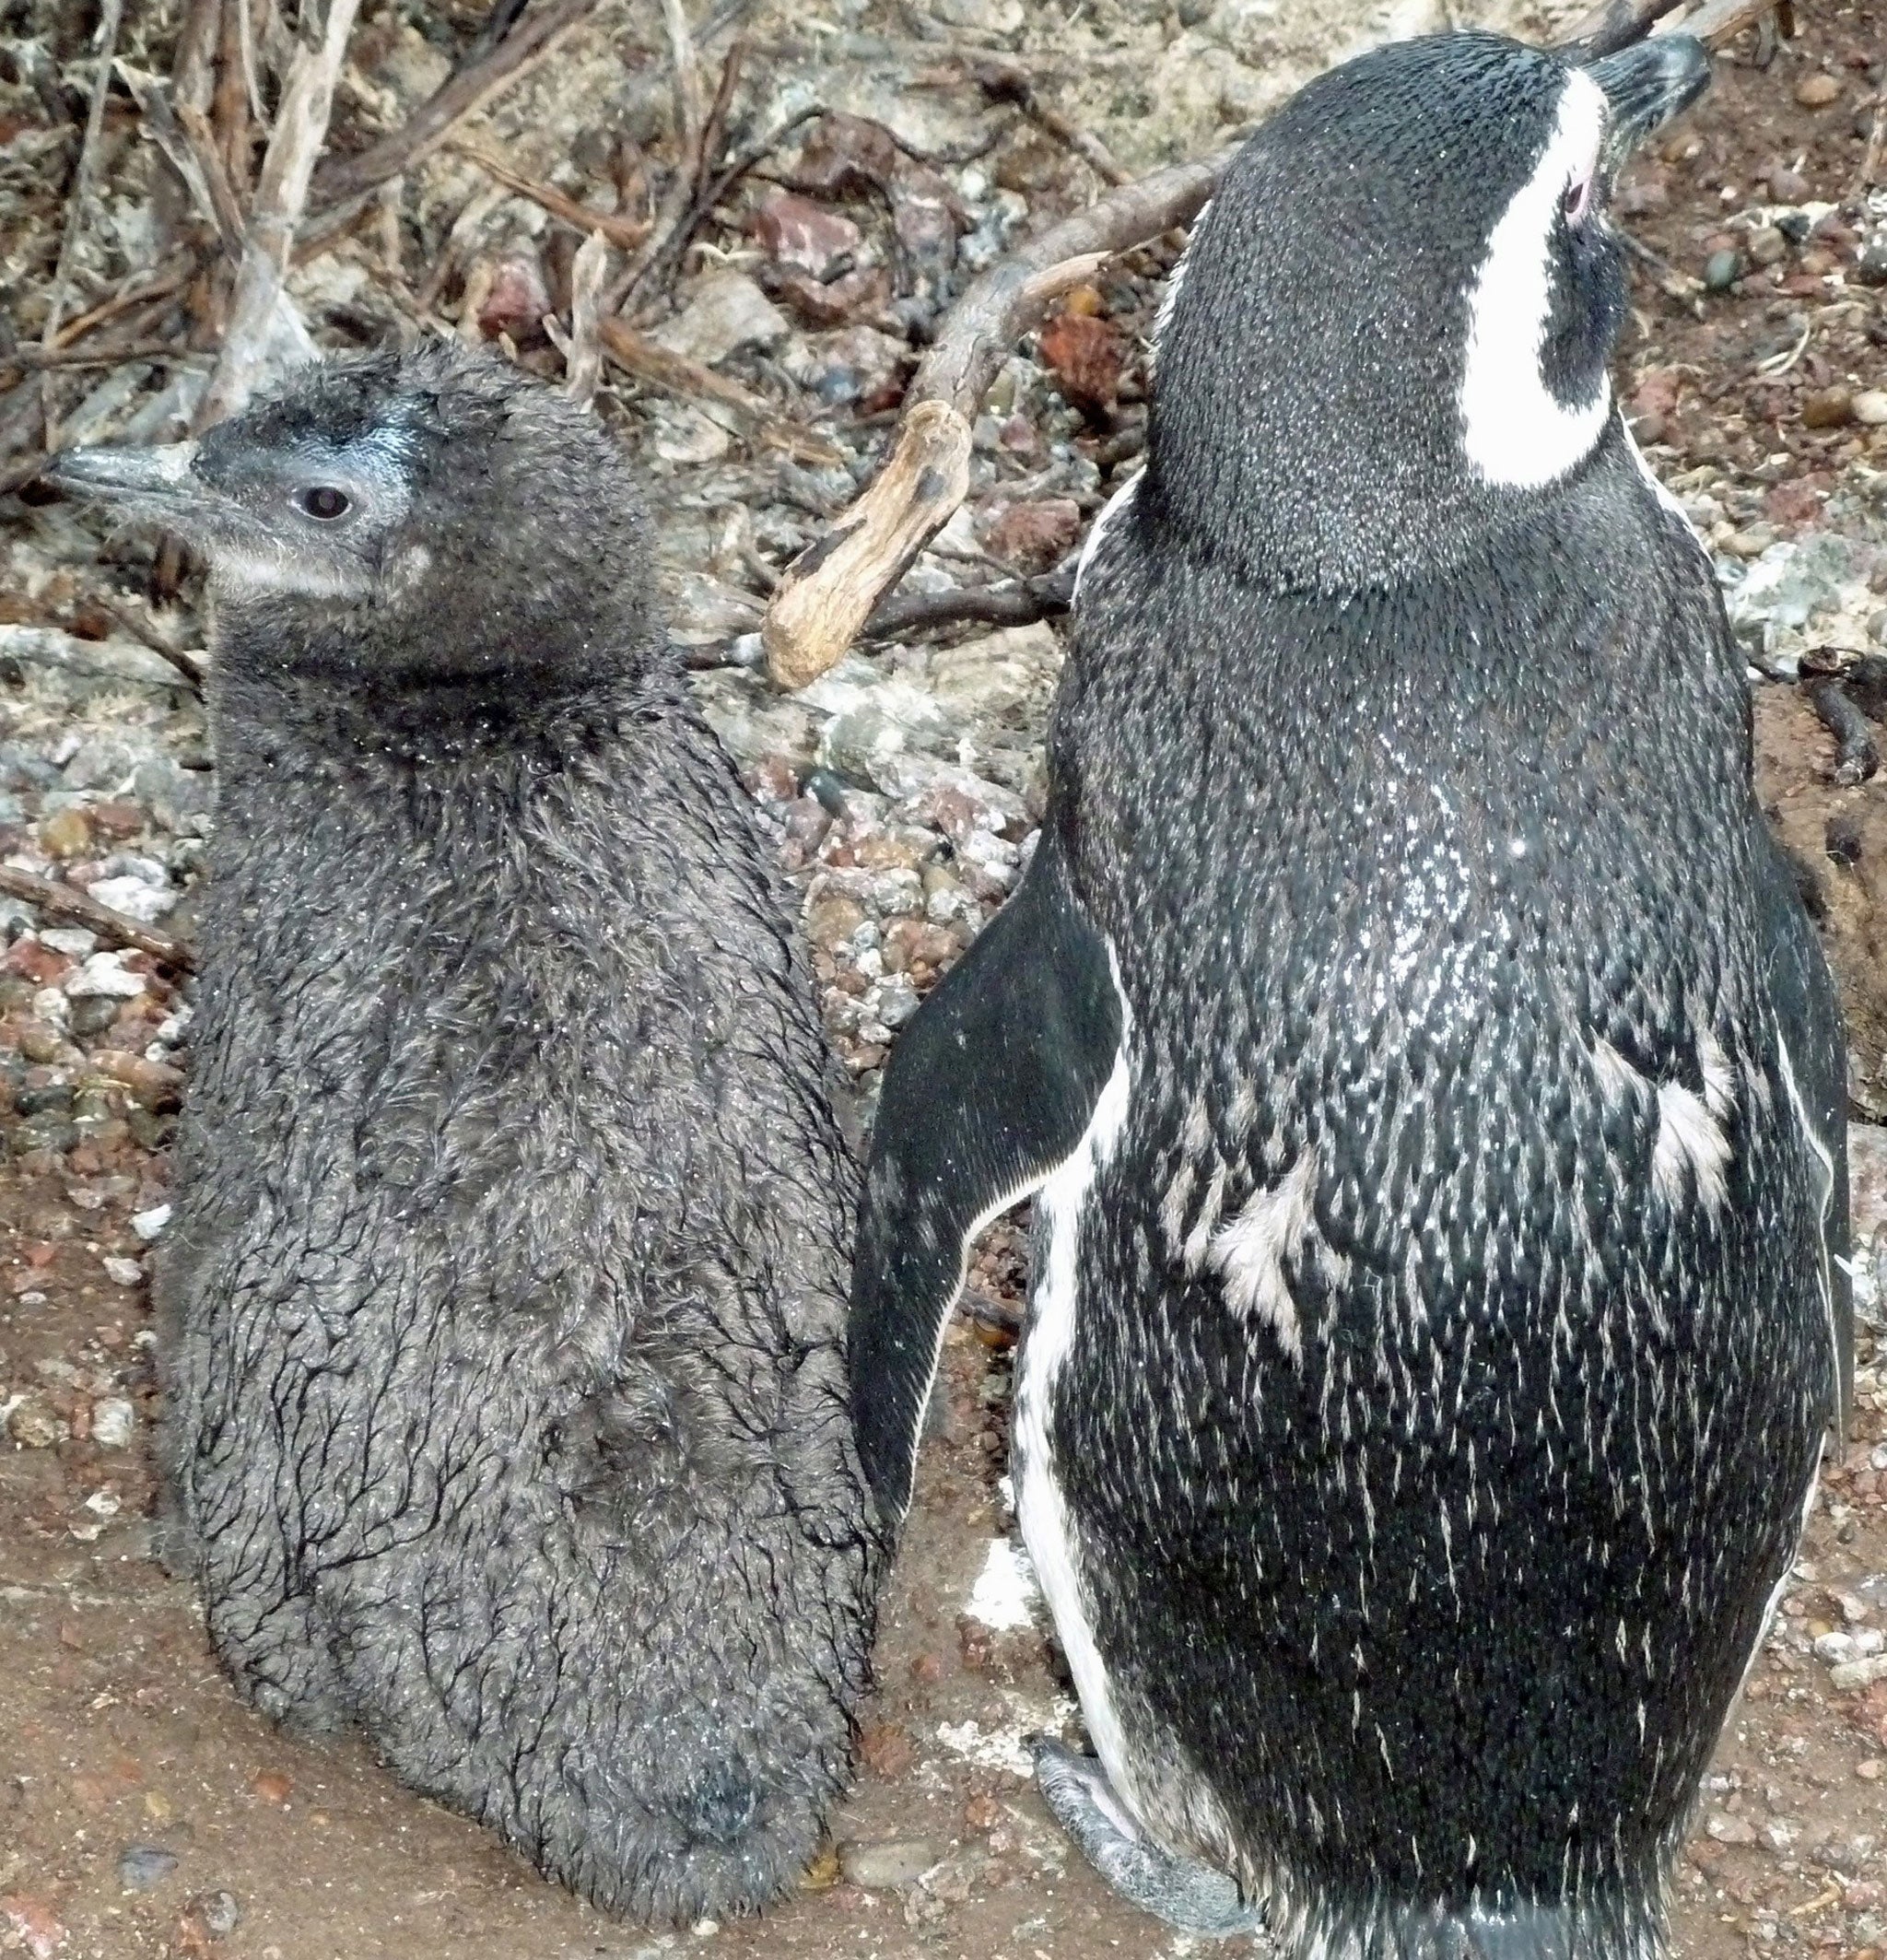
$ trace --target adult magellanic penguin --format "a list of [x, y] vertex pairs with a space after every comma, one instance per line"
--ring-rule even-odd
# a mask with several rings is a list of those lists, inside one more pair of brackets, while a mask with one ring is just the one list
[[908, 1505], [920, 1415], [968, 1238], [996, 1210], [1037, 1192], [1033, 1290], [1014, 1406], [1017, 1505], [1099, 1761], [1045, 1743], [1037, 1763], [1049, 1802], [1116, 1885], [1178, 1925], [1219, 1932], [1264, 1923], [1300, 1954], [1641, 1956], [1661, 1950], [1663, 1872], [1796, 1545], [1848, 1354], [1843, 1048], [1828, 972], [1752, 793], [1744, 676], [1704, 552], [1637, 459], [1606, 379], [1625, 284], [1605, 204], [1622, 156], [1704, 86], [1703, 49], [1675, 35], [1583, 65], [1477, 31], [1389, 46], [1319, 78], [1249, 140], [1201, 225], [1162, 328], [1146, 468], [1092, 546], [1051, 734], [1051, 805], [1023, 887], [906, 1032], [886, 1082], [869, 1173], [853, 1307], [854, 1398], [871, 1478], [894, 1518]]

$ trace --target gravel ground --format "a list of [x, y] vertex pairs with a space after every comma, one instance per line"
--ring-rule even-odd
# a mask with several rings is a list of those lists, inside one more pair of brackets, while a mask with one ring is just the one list
[[[143, 1265], [164, 1226], [166, 1147], [188, 1069], [188, 1000], [164, 968], [0, 904], [0, 1954], [291, 1960], [419, 1954], [451, 1960], [731, 1952], [799, 1960], [926, 1954], [1058, 1960], [1192, 1950], [1114, 1902], [1064, 1846], [1022, 1775], [1021, 1734], [1072, 1720], [1066, 1679], [1010, 1551], [1004, 1490], [1011, 1345], [1025, 1272], [1017, 1225], [992, 1227], [947, 1345], [934, 1425], [884, 1625], [859, 1782], [802, 1895], [759, 1924], [646, 1935], [606, 1923], [462, 1822], [395, 1787], [359, 1743], [290, 1741], [240, 1707], [208, 1659], [193, 1602], [147, 1559], [152, 1381]], [[1049, 32], [1011, 0], [940, 0], [935, 8], [829, 8], [823, 39], [779, 12], [755, 17], [770, 55], [749, 112], [759, 128], [811, 100], [887, 123], [929, 162], [831, 115], [726, 196], [644, 327], [826, 434], [847, 462], [807, 465], [753, 443], [742, 417], [614, 378], [598, 405], [646, 458], [678, 632], [803, 902], [827, 1027], [856, 1084], [861, 1121], [896, 1032], [1014, 884], [1039, 816], [1041, 723], [1062, 650], [1052, 622], [869, 647], [799, 698], [763, 686], [754, 635], [769, 582], [867, 474], [927, 323], [1006, 240], [1091, 195], [1093, 178], [1037, 130], [924, 65], [962, 45], [1035, 50], [1060, 100], [1135, 167], [1205, 149], [1355, 30], [1355, 15], [1098, 3]], [[1854, 1115], [1887, 1121], [1887, 809], [1878, 782], [1836, 783], [1836, 754], [1801, 682], [1887, 649], [1887, 198], [1859, 185], [1882, 94], [1881, 16], [1857, 5], [1820, 8], [1765, 68], [1751, 35], [1707, 100], [1635, 173], [1623, 202], [1649, 249], [1619, 381], [1650, 458], [1709, 538], [1752, 659], [1760, 790], [1815, 896], [1855, 1034]], [[1825, 1474], [1795, 1583], [1718, 1755], [1674, 1890], [1680, 1953], [1887, 1953], [1887, 1394], [1873, 1347], [1887, 1236], [1887, 1132], [1856, 1131], [1863, 1333], [1857, 1433]], [[215, 780], [194, 693], [156, 650], [196, 645], [198, 620], [141, 540], [97, 534], [63, 505], [0, 503], [0, 859], [67, 878], [160, 931], [188, 937]], [[1139, 452], [1145, 334], [1171, 253], [1162, 247], [1111, 267], [1008, 364], [979, 425], [971, 504], [914, 567], [906, 589], [941, 593], [1055, 565]], [[337, 346], [430, 320], [557, 372], [535, 318], [565, 298], [573, 240], [524, 198], [488, 201], [471, 164], [446, 155], [413, 174], [395, 245], [369, 227], [302, 267], [294, 289], [318, 339]], [[639, 209], [663, 166], [661, 96], [620, 47], [658, 45], [648, 7], [606, 12], [493, 117], [494, 140], [573, 196]], [[59, 63], [84, 68], [82, 33], [15, 6], [0, 41], [0, 203], [41, 226], [0, 262], [0, 289], [31, 337], [73, 140]], [[54, 400], [67, 429], [170, 434], [215, 334], [215, 291], [202, 281], [138, 331], [176, 336], [180, 358], [61, 376]], [[362, 135], [427, 90], [474, 17], [418, 8], [369, 17], [346, 98]], [[82, 295], [97, 300], [166, 220], [159, 167], [115, 100]], [[161, 66], [161, 8], [133, 28], [132, 57]], [[1878, 708], [1864, 664], [1851, 698]]]

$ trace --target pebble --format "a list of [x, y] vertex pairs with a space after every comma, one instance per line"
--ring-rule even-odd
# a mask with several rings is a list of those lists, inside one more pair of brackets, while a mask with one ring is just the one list
[[1843, 1691], [1867, 1687], [1879, 1681], [1887, 1680], [1887, 1654], [1877, 1653], [1869, 1657], [1841, 1663], [1830, 1668], [1830, 1680], [1833, 1687]]
[[172, 1215], [172, 1207], [166, 1203], [133, 1215], [130, 1221], [134, 1232], [140, 1240], [147, 1243], [154, 1241], [163, 1233]]
[[1843, 427], [1852, 418], [1854, 396], [1846, 387], [1835, 386], [1812, 392], [1803, 398], [1800, 413], [1801, 423], [1811, 429], [1823, 429]]
[[122, 1851], [117, 1861], [117, 1870], [121, 1884], [128, 1891], [140, 1892], [151, 1890], [176, 1870], [180, 1861], [178, 1855], [163, 1848], [143, 1845], [131, 1845]]
[[68, 1433], [67, 1425], [36, 1396], [20, 1397], [6, 1418], [6, 1434], [18, 1446], [28, 1449], [51, 1448], [64, 1440]]
[[116, 1285], [125, 1287], [137, 1287], [143, 1281], [143, 1270], [138, 1261], [124, 1256], [106, 1255], [101, 1262], [107, 1274]]
[[123, 964], [125, 955], [112, 950], [91, 954], [77, 971], [67, 976], [62, 984], [64, 994], [73, 1000], [92, 997], [134, 998], [147, 991], [143, 974], [128, 970]]
[[920, 1838], [885, 1840], [869, 1844], [849, 1844], [839, 1848], [841, 1872], [848, 1881], [865, 1890], [895, 1889], [908, 1886], [939, 1861], [939, 1851], [931, 1841]]
[[1746, 1819], [1725, 1813], [1714, 1813], [1708, 1818], [1705, 1825], [1706, 1835], [1716, 1842], [1732, 1845], [1751, 1845], [1756, 1842], [1757, 1834], [1754, 1825]]
[[1784, 233], [1775, 226], [1764, 226], [1754, 229], [1749, 234], [1748, 246], [1749, 257], [1755, 264], [1765, 267], [1778, 263], [1787, 255], [1787, 242]]
[[735, 270], [713, 272], [695, 283], [680, 315], [655, 330], [651, 338], [670, 351], [711, 367], [745, 346], [773, 347], [791, 334], [791, 324], [750, 277]]
[[196, 1895], [189, 1901], [186, 1910], [195, 1915], [212, 1938], [223, 1938], [234, 1931], [240, 1923], [242, 1915], [240, 1904], [234, 1895], [224, 1888]]
[[1712, 252], [1706, 260], [1704, 270], [1704, 282], [1707, 289], [1714, 292], [1726, 291], [1736, 283], [1742, 270], [1742, 258], [1735, 250], [1727, 248]]
[[1875, 389], [1863, 391], [1853, 395], [1851, 405], [1853, 418], [1856, 422], [1868, 427], [1887, 426], [1887, 391]]
[[1859, 284], [1871, 287], [1887, 284], [1887, 235], [1879, 235], [1864, 243], [1857, 258], [1855, 276]]
[[1825, 74], [1813, 74], [1803, 78], [1794, 89], [1794, 99], [1799, 106], [1811, 109], [1825, 108], [1838, 100], [1842, 93], [1841, 84], [1833, 76]]
[[93, 1403], [91, 1418], [91, 1439], [101, 1448], [117, 1449], [130, 1447], [135, 1432], [135, 1412], [132, 1403], [122, 1398], [104, 1398]]

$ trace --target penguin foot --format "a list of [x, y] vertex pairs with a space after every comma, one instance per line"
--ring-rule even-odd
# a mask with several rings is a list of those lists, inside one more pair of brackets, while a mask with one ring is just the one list
[[1028, 1738], [1037, 1786], [1053, 1814], [1099, 1874], [1122, 1897], [1180, 1932], [1221, 1938], [1262, 1931], [1266, 1922], [1262, 1909], [1245, 1904], [1231, 1876], [1209, 1866], [1178, 1859], [1145, 1838], [1113, 1790], [1096, 1757], [1078, 1755], [1052, 1738], [1037, 1734]]

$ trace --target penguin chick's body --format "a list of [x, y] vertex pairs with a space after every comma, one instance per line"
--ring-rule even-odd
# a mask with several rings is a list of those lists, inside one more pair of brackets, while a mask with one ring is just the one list
[[1315, 82], [1248, 142], [1200, 226], [1161, 331], [1146, 471], [1096, 527], [1051, 731], [1049, 810], [1023, 886], [905, 1032], [887, 1075], [867, 1177], [851, 1326], [861, 1449], [885, 1511], [902, 1515], [940, 1332], [969, 1237], [1003, 1206], [1036, 1192], [1033, 1285], [1014, 1410], [1019, 1520], [1072, 1670], [1096, 1759], [1042, 1746], [1041, 1785], [1097, 1866], [1132, 1898], [1196, 1931], [1270, 1928], [1299, 1954], [1646, 1956], [1662, 1945], [1664, 1869], [1797, 1543], [1848, 1354], [1843, 1049], [1826, 967], [1752, 795], [1744, 676], [1705, 555], [1635, 456], [1605, 378], [1623, 285], [1602, 205], [1619, 156], [1703, 84], [1702, 50], [1676, 36], [1583, 68], [1487, 34], [1463, 33], [1383, 49]]
[[650, 616], [650, 541], [630, 471], [592, 419], [498, 364], [435, 348], [318, 368], [184, 452], [76, 453], [56, 480], [116, 497], [193, 540], [211, 565], [219, 797], [173, 1226], [158, 1281], [174, 1561], [201, 1585], [214, 1645], [243, 1692], [269, 1715], [311, 1730], [358, 1722], [405, 1781], [488, 1824], [552, 1874], [607, 1908], [654, 1920], [756, 1908], [797, 1879], [846, 1777], [871, 1628], [872, 1543], [846, 1406], [842, 1336], [853, 1169], [829, 1109], [809, 985], [739, 782]]

